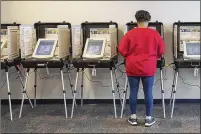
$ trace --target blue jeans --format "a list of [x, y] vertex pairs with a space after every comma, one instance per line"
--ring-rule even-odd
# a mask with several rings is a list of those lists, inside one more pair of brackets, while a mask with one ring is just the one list
[[130, 87], [130, 96], [129, 100], [131, 112], [131, 114], [136, 114], [137, 97], [138, 93], [140, 79], [141, 79], [143, 87], [144, 94], [145, 98], [146, 110], [146, 116], [152, 116], [153, 103], [153, 99], [152, 90], [154, 82], [154, 76], [141, 77], [129, 76], [128, 75], [128, 80]]

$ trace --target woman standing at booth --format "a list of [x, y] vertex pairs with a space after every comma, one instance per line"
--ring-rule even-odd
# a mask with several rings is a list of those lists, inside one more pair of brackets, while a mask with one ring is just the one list
[[130, 86], [130, 96], [129, 101], [131, 113], [130, 117], [127, 121], [132, 125], [137, 125], [136, 107], [137, 103], [137, 97], [139, 86], [140, 79], [142, 81], [144, 94], [145, 98], [146, 111], [145, 126], [151, 126], [155, 123], [155, 119], [152, 117], [153, 103], [153, 97], [152, 90], [154, 82], [154, 76], [156, 72], [157, 64], [157, 59], [161, 57], [164, 53], [165, 46], [164, 42], [162, 38], [156, 30], [149, 28], [148, 29], [148, 24], [151, 19], [151, 15], [147, 11], [141, 10], [136, 12], [135, 17], [136, 18], [138, 27], [131, 30], [127, 32], [123, 38], [121, 40], [118, 46], [119, 53], [125, 58], [126, 62], [126, 73], [128, 77], [128, 81]]

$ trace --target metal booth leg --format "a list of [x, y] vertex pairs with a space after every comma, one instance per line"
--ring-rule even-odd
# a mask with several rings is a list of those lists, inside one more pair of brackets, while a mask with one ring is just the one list
[[120, 93], [120, 91], [119, 84], [117, 80], [116, 69], [113, 70], [116, 82], [117, 88], [118, 93], [119, 91], [119, 98], [121, 106], [122, 106], [121, 91]]
[[123, 97], [123, 102], [121, 110], [121, 114], [120, 118], [124, 117], [123, 116], [123, 114], [125, 106], [127, 93], [128, 85], [128, 77], [126, 77], [126, 80], [124, 88]]
[[112, 91], [113, 98], [114, 110], [115, 118], [117, 118], [116, 108], [115, 95], [114, 83], [113, 78], [113, 71], [111, 67], [110, 71], [111, 77]]
[[172, 89], [170, 99], [169, 105], [171, 106], [172, 104], [173, 91], [174, 91], [176, 79], [176, 71], [174, 71], [174, 75], [173, 80]]
[[127, 83], [125, 95], [125, 100], [124, 104], [125, 102], [124, 107], [125, 109], [126, 105], [125, 106], [126, 102], [127, 98], [126, 100], [127, 96], [127, 92], [128, 88], [128, 80], [127, 78]]
[[84, 78], [84, 68], [82, 68], [82, 72], [81, 83], [81, 108], [83, 105], [83, 88], [84, 84], [83, 86]]
[[175, 74], [176, 75], [175, 78], [175, 85], [172, 87], [174, 87], [173, 90], [173, 99], [172, 103], [171, 116], [170, 118], [174, 117], [173, 116], [174, 109], [175, 101], [176, 91], [177, 87], [178, 73], [178, 69], [176, 69]]
[[35, 75], [35, 82], [34, 89], [35, 87], [34, 98], [34, 107], [36, 107], [36, 95], [37, 83], [37, 69], [36, 67], [34, 71]]
[[73, 115], [75, 103], [76, 94], [77, 86], [79, 75], [79, 67], [77, 70], [76, 76], [75, 85], [73, 93], [73, 101], [72, 105], [71, 118], [73, 118]]
[[[17, 70], [18, 72], [18, 76], [20, 79], [21, 84], [24, 90], [24, 84], [19, 70]], [[26, 95], [32, 108], [33, 108], [32, 102], [31, 101], [29, 97], [27, 92], [26, 91]]]
[[66, 99], [66, 92], [64, 84], [63, 72], [62, 67], [60, 70], [62, 83], [62, 87], [64, 99], [65, 113], [66, 119], [67, 117], [67, 112]]
[[[18, 76], [20, 80], [22, 87], [23, 89], [24, 87], [24, 83], [22, 79], [22, 76], [18, 67], [19, 66], [15, 66], [16, 69], [18, 73]], [[28, 93], [26, 93], [26, 95], [32, 108], [33, 108], [32, 102], [31, 101], [28, 95]]]
[[26, 87], [27, 89], [27, 85], [29, 74], [29, 70], [30, 70], [28, 67], [25, 80], [25, 83], [22, 94], [23, 96], [21, 103], [21, 106], [20, 111], [19, 118], [21, 118], [22, 110], [24, 102], [25, 96], [27, 91]]
[[[72, 97], [73, 95], [73, 86], [71, 77], [69, 67], [67, 66], [68, 77], [70, 85], [70, 86], [72, 93]], [[77, 106], [76, 101], [75, 102], [75, 106]]]
[[7, 66], [5, 70], [6, 74], [7, 87], [8, 93], [9, 104], [10, 114], [10, 118], [12, 122], [13, 119], [12, 112], [11, 99], [10, 85], [9, 80], [8, 67], [7, 69]]
[[166, 118], [166, 114], [165, 105], [164, 92], [164, 85], [163, 74], [163, 70], [164, 69], [160, 68], [160, 75], [161, 89], [162, 103], [163, 110], [164, 118]]

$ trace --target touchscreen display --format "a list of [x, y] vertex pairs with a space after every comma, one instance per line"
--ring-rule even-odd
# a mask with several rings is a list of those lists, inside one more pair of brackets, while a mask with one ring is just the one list
[[51, 55], [55, 41], [53, 40], [41, 40], [38, 46], [36, 53], [36, 55]]
[[200, 55], [200, 43], [186, 43], [186, 47], [187, 55]]
[[103, 40], [89, 40], [86, 54], [93, 55], [101, 55], [103, 44]]

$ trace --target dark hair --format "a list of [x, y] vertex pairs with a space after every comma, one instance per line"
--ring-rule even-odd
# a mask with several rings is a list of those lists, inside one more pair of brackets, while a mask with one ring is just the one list
[[140, 10], [136, 12], [135, 17], [138, 23], [139, 22], [149, 22], [151, 20], [151, 16], [149, 12], [144, 10]]

